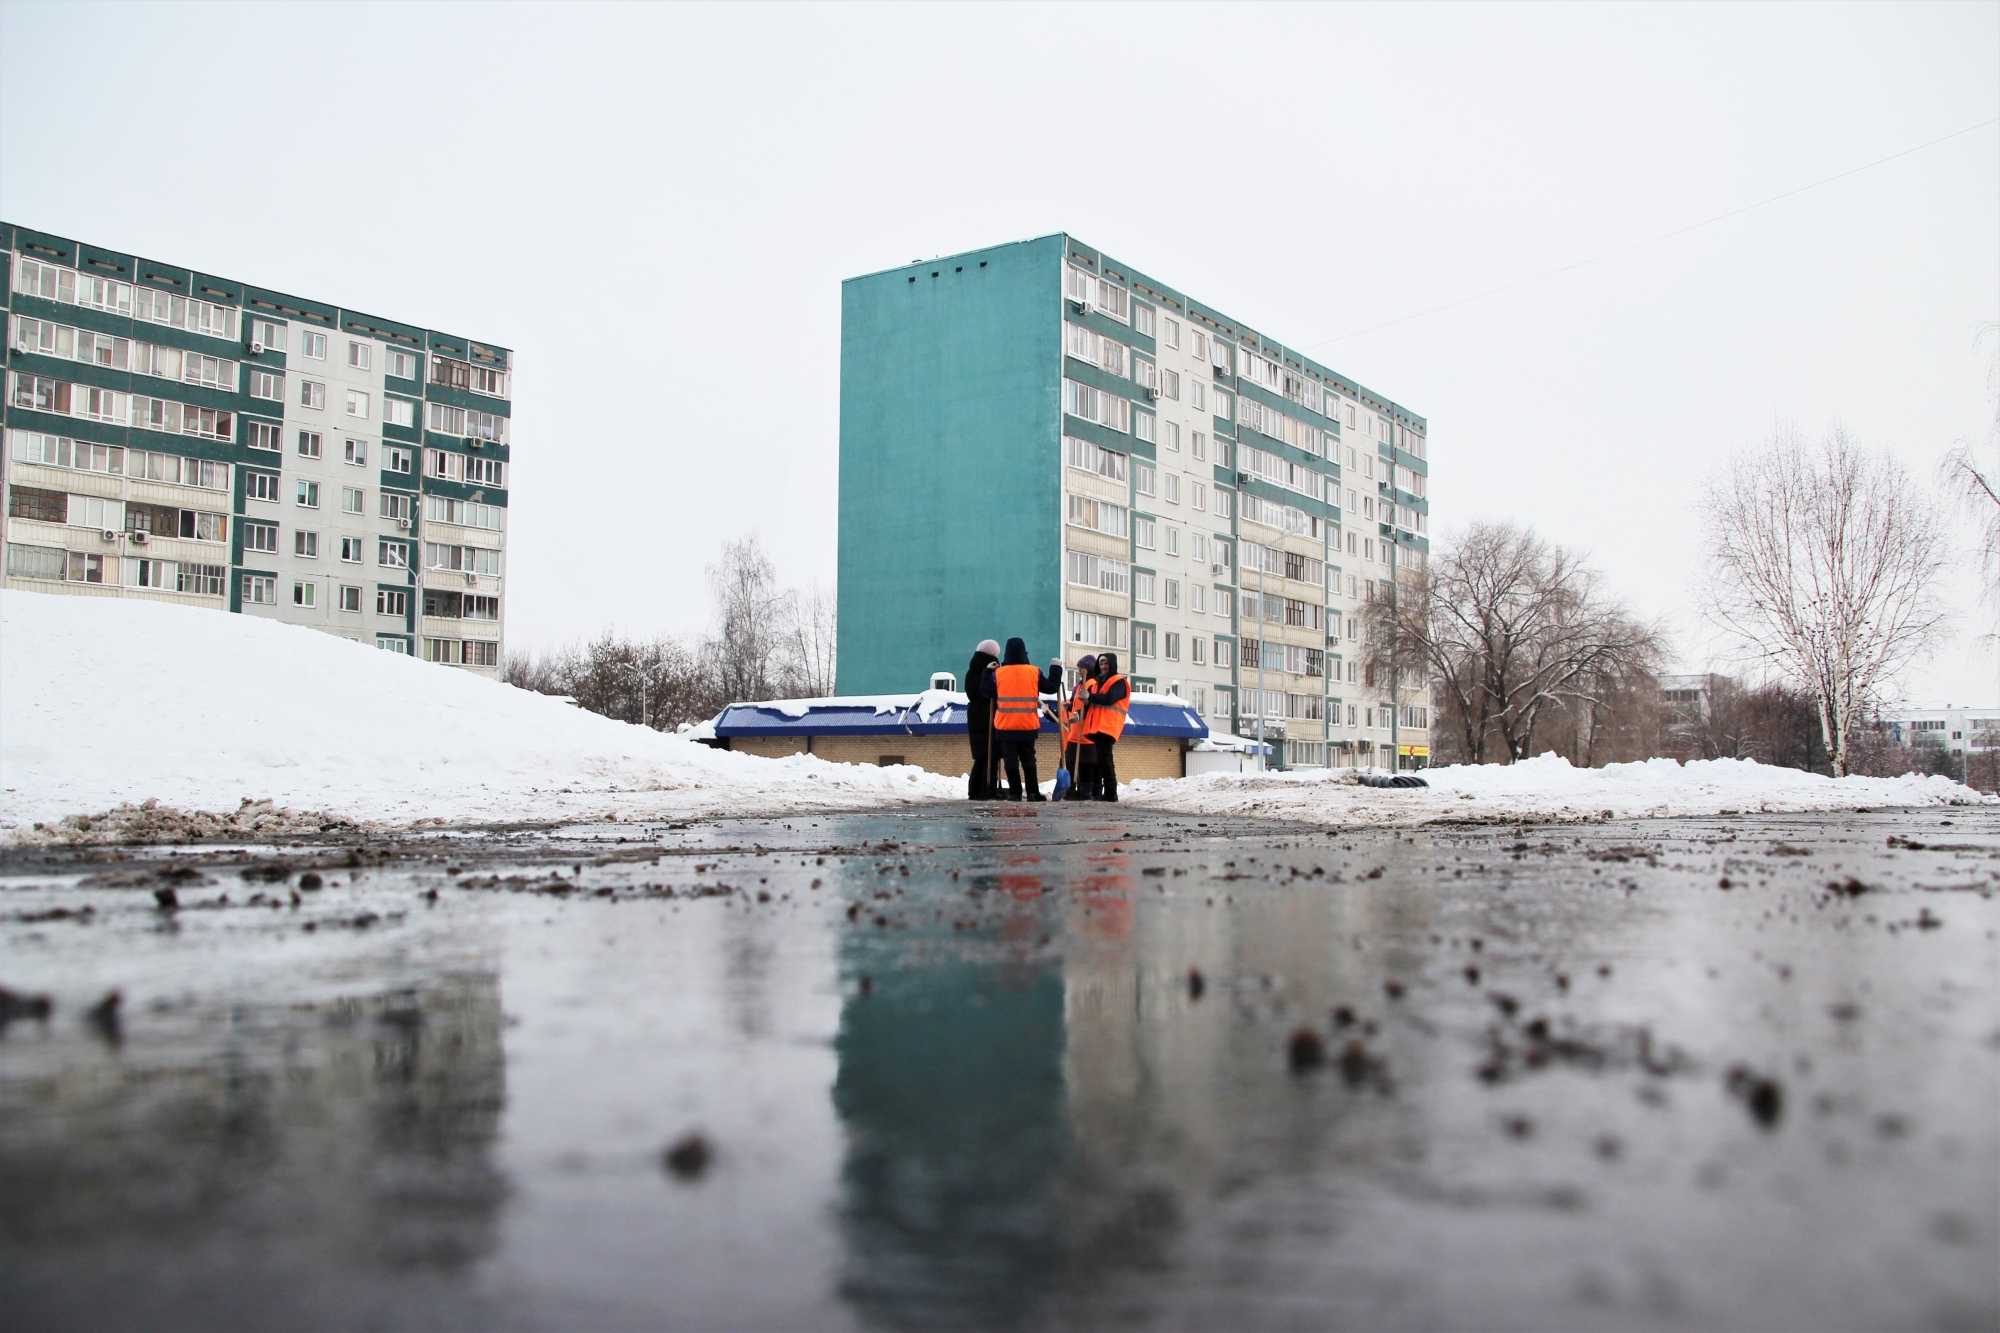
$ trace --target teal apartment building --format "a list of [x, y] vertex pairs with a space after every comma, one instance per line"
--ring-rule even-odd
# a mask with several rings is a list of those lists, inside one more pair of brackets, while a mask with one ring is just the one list
[[49, 593], [156, 600], [281, 620], [497, 677], [503, 636], [512, 353], [492, 345], [2, 223], [6, 315], [4, 586]]
[[1363, 608], [1429, 554], [1426, 420], [1262, 332], [1062, 233], [855, 277], [843, 283], [840, 426], [838, 688], [845, 695], [919, 690], [934, 670], [960, 672], [978, 640], [1022, 635], [1039, 662], [1113, 648], [1140, 688], [1181, 694], [1220, 732], [1281, 738], [1286, 765], [1417, 766], [1428, 756], [1428, 709], [1420, 688], [1393, 698], [1362, 661]]

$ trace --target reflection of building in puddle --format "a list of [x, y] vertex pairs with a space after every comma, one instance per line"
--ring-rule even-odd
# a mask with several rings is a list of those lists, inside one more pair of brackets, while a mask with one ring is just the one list
[[77, 1036], [35, 1053], [17, 1049], [0, 1082], [0, 1236], [17, 1257], [75, 1264], [79, 1275], [102, 1267], [107, 1252], [136, 1257], [152, 1250], [306, 1256], [317, 1267], [346, 1270], [456, 1268], [490, 1251], [504, 1185], [490, 1159], [506, 1085], [497, 977], [476, 975], [444, 979], [415, 990], [324, 1005], [194, 1016], [175, 1034], [176, 1014], [153, 1015], [145, 1026], [161, 1038], [129, 1040], [116, 1056]]

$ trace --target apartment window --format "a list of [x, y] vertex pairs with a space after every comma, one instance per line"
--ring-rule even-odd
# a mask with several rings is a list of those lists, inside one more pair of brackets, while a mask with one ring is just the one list
[[1136, 657], [1151, 658], [1156, 657], [1156, 630], [1152, 627], [1134, 625], [1132, 629], [1132, 651]]
[[323, 441], [320, 432], [299, 431], [297, 437], [297, 451], [299, 456], [316, 459], [321, 457]]
[[1154, 336], [1156, 331], [1156, 313], [1154, 307], [1134, 301], [1131, 306], [1132, 326], [1136, 332], [1149, 336]]
[[340, 558], [342, 562], [351, 563], [362, 563], [365, 538], [344, 536], [340, 540]]
[[1162, 423], [1162, 445], [1168, 451], [1179, 452], [1181, 448], [1181, 430], [1179, 424], [1171, 421]]
[[1234, 615], [1234, 594], [1232, 590], [1218, 587], [1214, 589], [1215, 599], [1215, 614], [1219, 617], [1230, 620]]
[[355, 585], [341, 585], [338, 590], [338, 609], [343, 612], [359, 613], [362, 609], [362, 588]]
[[1145, 604], [1155, 603], [1155, 574], [1148, 572], [1134, 572], [1133, 577], [1133, 592], [1136, 601]]
[[497, 487], [502, 486], [503, 466], [501, 460], [494, 458], [477, 458], [468, 456], [465, 465], [466, 481], [470, 484]]
[[378, 565], [383, 567], [408, 569], [410, 562], [409, 543], [384, 539], [378, 541]]
[[505, 511], [501, 507], [434, 496], [426, 496], [425, 512], [427, 520], [496, 531], [503, 527]]
[[1191, 613], [1198, 614], [1206, 614], [1207, 608], [1207, 586], [1200, 584], [1190, 584], [1188, 588], [1188, 608]]
[[370, 413], [370, 394], [366, 391], [349, 389], [346, 393], [346, 412], [350, 417], [367, 418]]
[[1205, 434], [1201, 432], [1192, 432], [1190, 439], [1190, 456], [1197, 461], [1207, 461], [1207, 442]]
[[1200, 380], [1191, 380], [1189, 386], [1189, 403], [1192, 410], [1204, 413], [1207, 409], [1207, 388]]
[[496, 414], [448, 406], [434, 401], [429, 406], [428, 428], [436, 432], [504, 443], [507, 437], [507, 418]]
[[282, 427], [278, 424], [251, 420], [246, 438], [247, 447], [277, 452], [281, 451]]
[[294, 536], [294, 555], [303, 558], [317, 558], [319, 553], [318, 546], [318, 533], [313, 531], [296, 530]]
[[242, 584], [243, 601], [248, 604], [259, 605], [272, 605], [276, 603], [276, 595], [275, 591], [276, 579], [272, 576], [245, 575]]
[[1231, 395], [1219, 389], [1212, 394], [1213, 401], [1211, 411], [1214, 416], [1225, 421], [1230, 420], [1233, 414], [1233, 399]]
[[1180, 378], [1177, 372], [1168, 370], [1162, 372], [1160, 386], [1163, 397], [1177, 401], [1181, 398], [1180, 385]]
[[348, 363], [351, 368], [362, 370], [369, 370], [371, 365], [371, 352], [369, 344], [353, 341], [349, 341], [348, 346]]
[[300, 479], [295, 484], [295, 502], [299, 507], [319, 508], [319, 482]]
[[129, 284], [79, 273], [76, 285], [76, 304], [104, 310], [119, 315], [131, 315], [133, 287]]
[[1179, 580], [1171, 578], [1162, 580], [1162, 605], [1171, 609], [1178, 609], [1181, 604], [1181, 585]]
[[[1206, 640], [1198, 636], [1189, 639], [1189, 656], [1190, 664], [1198, 666], [1206, 664]], [[1197, 712], [1202, 710], [1197, 700]], [[1198, 700], [1200, 691], [1196, 691]]]
[[393, 349], [386, 352], [385, 374], [391, 377], [401, 379], [416, 379], [418, 372], [418, 358], [409, 352]]
[[279, 498], [280, 474], [245, 471], [245, 491], [246, 499], [273, 503], [279, 502]]
[[1178, 527], [1169, 525], [1164, 529], [1165, 549], [1165, 554], [1177, 557], [1180, 553], [1180, 538], [1181, 532]]
[[365, 466], [367, 462], [367, 441], [351, 439], [345, 439], [344, 448], [344, 461], [348, 464], [356, 466]]
[[300, 342], [300, 354], [308, 358], [324, 360], [326, 356], [327, 337], [322, 333], [303, 330]]
[[1122, 595], [1128, 592], [1130, 585], [1130, 566], [1125, 562], [1075, 551], [1069, 551], [1066, 560], [1068, 582], [1074, 585]]
[[461, 611], [464, 619], [494, 622], [499, 621], [499, 608], [500, 600], [497, 596], [470, 594], [466, 594], [461, 599]]
[[500, 551], [495, 549], [428, 542], [424, 544], [426, 568], [458, 571], [498, 577], [502, 572]]
[[377, 635], [376, 644], [378, 650], [389, 651], [398, 654], [407, 655], [409, 651], [407, 640], [398, 636]]
[[378, 589], [376, 595], [376, 614], [393, 616], [401, 618], [407, 615], [407, 592], [400, 590]]
[[313, 608], [316, 604], [316, 584], [306, 581], [294, 581], [292, 600], [295, 606], [306, 608]]
[[1214, 502], [1213, 513], [1218, 518], [1230, 518], [1234, 504], [1233, 492], [1217, 488], [1213, 493]]
[[1168, 631], [1163, 633], [1162, 638], [1163, 657], [1169, 661], [1179, 661], [1181, 656], [1181, 636], [1178, 632]]
[[463, 644], [463, 665], [477, 667], [494, 667], [498, 665], [498, 644], [494, 641], [466, 640]]
[[352, 514], [363, 514], [365, 505], [365, 493], [363, 488], [351, 487], [342, 487], [341, 512]]
[[1154, 413], [1143, 411], [1133, 411], [1132, 416], [1132, 427], [1135, 438], [1148, 442], [1153, 442], [1155, 438], [1156, 417]]
[[385, 394], [383, 401], [383, 420], [385, 424], [405, 428], [415, 428], [415, 404], [410, 401], [391, 397]]
[[278, 550], [278, 524], [246, 521], [240, 524], [245, 552], [261, 551], [275, 554]]
[[431, 378], [433, 382], [448, 387], [466, 389], [471, 388], [471, 368], [469, 363], [451, 358], [434, 355], [432, 359]]
[[1133, 467], [1134, 489], [1140, 495], [1152, 496], [1156, 494], [1157, 487], [1156, 468], [1142, 463], [1135, 463]]
[[505, 373], [501, 370], [493, 367], [475, 366], [472, 373], [471, 389], [476, 392], [492, 396], [505, 396]]
[[1164, 492], [1164, 499], [1167, 503], [1179, 504], [1181, 499], [1181, 479], [1179, 475], [1171, 472], [1163, 478]]
[[1151, 550], [1156, 549], [1156, 525], [1153, 519], [1134, 516], [1132, 524], [1132, 534], [1135, 546], [1140, 549]]
[[1169, 317], [1164, 319], [1164, 326], [1162, 334], [1162, 341], [1167, 347], [1177, 348], [1181, 347], [1181, 329], [1178, 322]]
[[1130, 520], [1129, 512], [1125, 507], [1089, 497], [1071, 494], [1067, 497], [1068, 505], [1067, 521], [1071, 525], [1122, 538], [1128, 536]]
[[305, 408], [323, 410], [325, 406], [325, 383], [301, 379], [300, 386], [301, 392], [300, 405]]
[[69, 383], [42, 376], [15, 374], [13, 378], [14, 391], [10, 398], [14, 407], [68, 415], [71, 410], [71, 387]]
[[399, 521], [406, 524], [411, 520], [413, 513], [413, 496], [384, 490], [379, 493], [380, 517]]
[[283, 401], [284, 393], [284, 385], [282, 373], [253, 368], [249, 376], [249, 397], [274, 401]]
[[66, 523], [68, 514], [68, 496], [63, 492], [44, 490], [16, 485], [10, 488], [8, 496], [8, 515], [13, 517], [58, 524]]
[[22, 256], [17, 262], [15, 286], [16, 291], [39, 296], [48, 300], [74, 303], [76, 299], [76, 271]]
[[1219, 638], [1214, 641], [1214, 664], [1217, 668], [1226, 669], [1233, 668], [1235, 663], [1234, 646], [1233, 641]]
[[1126, 399], [1065, 378], [1063, 382], [1064, 390], [1064, 411], [1073, 416], [1100, 424], [1119, 433], [1130, 433], [1130, 404]]
[[252, 352], [268, 350], [282, 352], [286, 350], [287, 332], [288, 326], [282, 322], [260, 319], [252, 321]]
[[1207, 491], [1205, 486], [1198, 482], [1189, 482], [1190, 497], [1189, 501], [1192, 508], [1197, 511], [1205, 511], [1207, 502]]
[[1129, 322], [1130, 297], [1125, 289], [1100, 278], [1073, 263], [1066, 269], [1065, 294], [1068, 299], [1081, 303], [1121, 322]]
[[1068, 619], [1069, 642], [1088, 647], [1121, 650], [1126, 647], [1128, 623], [1125, 619], [1078, 611], [1069, 611]]
[[413, 465], [413, 450], [391, 446], [385, 446], [382, 467], [386, 471], [410, 475]]

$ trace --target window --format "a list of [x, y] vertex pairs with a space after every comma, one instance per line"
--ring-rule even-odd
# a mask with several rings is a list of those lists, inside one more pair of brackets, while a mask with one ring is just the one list
[[13, 445], [13, 455], [18, 461], [117, 475], [123, 473], [125, 450], [120, 447], [98, 444], [42, 433], [16, 430], [8, 433]]
[[384, 395], [383, 402], [383, 420], [385, 424], [405, 428], [415, 428], [415, 406], [413, 402]]
[[1177, 372], [1169, 370], [1162, 372], [1160, 383], [1160, 390], [1164, 398], [1177, 401], [1181, 398], [1180, 387], [1180, 378]]
[[1219, 389], [1212, 394], [1212, 413], [1215, 417], [1226, 421], [1232, 419], [1233, 409], [1233, 400], [1231, 395]]
[[370, 394], [366, 391], [349, 389], [346, 393], [346, 412], [349, 417], [367, 418], [370, 414]]
[[[1205, 665], [1206, 659], [1206, 640], [1198, 636], [1189, 639], [1189, 660], [1192, 665]], [[1197, 712], [1202, 711], [1198, 697], [1201, 691], [1197, 691]]]
[[505, 396], [505, 372], [497, 368], [484, 366], [474, 366], [472, 373], [471, 389], [475, 392], [492, 396]]
[[1155, 335], [1156, 327], [1156, 313], [1154, 307], [1134, 301], [1131, 305], [1132, 325], [1135, 331], [1150, 337]]
[[425, 496], [425, 515], [427, 520], [496, 531], [503, 527], [504, 511], [501, 507], [436, 496]]
[[1208, 342], [1205, 334], [1199, 330], [1192, 331], [1190, 351], [1194, 358], [1198, 361], [1206, 363], [1209, 359]]
[[238, 311], [233, 307], [175, 295], [163, 290], [140, 288], [135, 291], [131, 313], [134, 318], [164, 324], [223, 339], [235, 340]]
[[403, 474], [411, 474], [413, 465], [413, 451], [408, 449], [384, 445], [383, 470]]
[[[78, 579], [78, 574], [69, 571], [72, 558], [80, 562], [84, 559], [81, 553], [67, 553], [61, 548], [22, 545], [16, 541], [7, 545], [6, 575], [15, 577], [50, 580]], [[96, 578], [89, 577], [90, 567], [84, 563], [79, 571], [83, 576], [79, 581], [102, 582], [102, 556], [90, 556], [96, 563]]]
[[1135, 601], [1145, 604], [1155, 603], [1155, 574], [1148, 572], [1136, 572], [1132, 575]]
[[15, 291], [38, 296], [48, 300], [74, 303], [76, 299], [76, 271], [23, 256], [17, 260]]
[[1180, 539], [1181, 531], [1178, 527], [1170, 525], [1164, 529], [1165, 549], [1164, 553], [1171, 556], [1178, 556], [1180, 552]]
[[465, 594], [461, 600], [462, 615], [465, 619], [495, 622], [499, 621], [499, 610], [500, 600], [497, 596], [470, 594]]
[[1064, 411], [1073, 416], [1100, 424], [1117, 432], [1125, 433], [1129, 431], [1130, 406], [1127, 400], [1066, 378], [1063, 382], [1064, 390]]
[[340, 611], [358, 613], [362, 610], [362, 588], [354, 585], [341, 585], [338, 590], [337, 606]]
[[253, 398], [282, 402], [284, 393], [282, 373], [253, 368], [248, 378], [248, 394]]
[[316, 605], [316, 586], [313, 582], [301, 581], [296, 581], [293, 586], [292, 602], [296, 607], [311, 608]]
[[308, 409], [323, 410], [325, 406], [325, 383], [301, 379], [300, 384], [300, 405]]
[[[136, 369], [144, 373], [163, 373], [131, 364], [131, 340], [103, 333], [76, 331], [74, 359], [99, 366], [120, 369]], [[164, 372], [174, 378], [180, 377], [180, 358], [177, 352], [171, 361], [171, 369]], [[203, 359], [197, 354], [190, 354], [190, 359], [198, 362]], [[206, 359], [212, 363], [221, 364], [211, 357]], [[139, 344], [140, 349], [147, 348], [147, 344]], [[233, 391], [233, 381], [228, 387]], [[161, 351], [170, 349], [147, 349]]]
[[468, 362], [442, 356], [434, 355], [432, 359], [431, 378], [433, 383], [453, 388], [466, 389], [471, 388], [471, 369]]
[[296, 482], [295, 493], [295, 502], [299, 507], [319, 508], [319, 482], [300, 479]]
[[407, 592], [400, 590], [378, 589], [376, 595], [376, 614], [401, 618], [407, 615]]
[[18, 374], [13, 375], [13, 393], [9, 396], [14, 407], [68, 415], [71, 410], [71, 384], [48, 377]]
[[67, 497], [66, 522], [71, 525], [104, 530], [125, 530], [127, 525], [123, 502], [79, 495]]
[[389, 348], [386, 354], [385, 367], [385, 374], [390, 377], [401, 379], [416, 379], [418, 372], [418, 359], [413, 353]]
[[399, 521], [406, 524], [412, 519], [414, 496], [385, 490], [379, 493], [380, 517]]
[[1178, 632], [1168, 631], [1162, 634], [1163, 657], [1169, 661], [1179, 661], [1181, 657], [1181, 641], [1182, 637]]
[[1084, 528], [1115, 537], [1125, 538], [1129, 532], [1129, 512], [1125, 507], [1088, 497], [1071, 494], [1067, 497], [1068, 505], [1067, 521], [1070, 525]]
[[126, 452], [126, 475], [137, 480], [158, 481], [198, 488], [225, 492], [230, 490], [230, 464], [134, 449]]
[[1147, 411], [1132, 411], [1132, 428], [1135, 438], [1148, 442], [1154, 442], [1156, 419], [1155, 414]]
[[478, 667], [494, 667], [498, 665], [498, 644], [494, 641], [466, 640], [463, 645], [463, 665]]
[[1229, 640], [1219, 638], [1214, 641], [1214, 666], [1226, 669], [1233, 667], [1235, 661], [1234, 644]]
[[1163, 435], [1162, 440], [1163, 447], [1168, 451], [1179, 452], [1181, 448], [1181, 431], [1178, 423], [1169, 421], [1162, 423]]
[[263, 350], [282, 352], [286, 350], [287, 332], [287, 324], [280, 321], [259, 319], [252, 321], [252, 352]]
[[1189, 482], [1189, 502], [1192, 508], [1197, 511], [1205, 511], [1207, 504], [1207, 488], [1199, 482]]
[[275, 473], [245, 472], [245, 489], [246, 499], [274, 503], [279, 502], [280, 475]]
[[503, 467], [502, 461], [496, 458], [472, 457], [468, 456], [465, 465], [466, 479], [469, 484], [498, 487], [502, 485]]
[[127, 283], [79, 273], [76, 284], [76, 304], [103, 310], [119, 315], [131, 315], [133, 288]]
[[377, 635], [376, 644], [378, 649], [404, 655], [410, 653], [407, 640], [399, 636]]
[[1068, 614], [1069, 642], [1085, 646], [1108, 648], [1117, 650], [1126, 648], [1128, 622], [1121, 618], [1071, 610]]
[[1129, 322], [1130, 294], [1123, 288], [1099, 278], [1081, 267], [1072, 264], [1066, 271], [1065, 294], [1070, 300], [1082, 303], [1120, 322]]
[[281, 442], [282, 428], [278, 424], [259, 421], [250, 421], [246, 439], [247, 447], [277, 452], [282, 450]]
[[308, 358], [324, 360], [326, 356], [326, 336], [322, 333], [303, 330], [300, 341], [300, 354]]
[[243, 546], [246, 553], [256, 551], [276, 553], [278, 549], [278, 524], [245, 521], [239, 526], [243, 537]]
[[500, 550], [494, 549], [433, 543], [426, 542], [425, 547], [426, 568], [458, 571], [498, 577], [502, 572]]
[[1130, 591], [1130, 566], [1125, 562], [1071, 550], [1067, 555], [1068, 582], [1072, 585], [1123, 595]]
[[340, 561], [348, 563], [361, 563], [363, 558], [364, 538], [343, 536], [340, 540]]
[[194, 435], [225, 442], [234, 438], [234, 413], [134, 394], [130, 398], [130, 424], [137, 428], [176, 434]]
[[1190, 456], [1197, 461], [1207, 461], [1207, 441], [1203, 432], [1192, 432], [1190, 442]]
[[246, 604], [261, 605], [272, 605], [276, 603], [275, 576], [244, 575], [242, 589], [243, 600]]
[[1169, 317], [1164, 319], [1164, 326], [1162, 334], [1162, 340], [1165, 346], [1178, 349], [1181, 345], [1181, 330], [1178, 322]]
[[1181, 479], [1179, 475], [1174, 473], [1168, 473], [1164, 478], [1164, 500], [1171, 504], [1179, 504], [1181, 500]]
[[318, 558], [318, 532], [303, 530], [295, 530], [294, 555], [305, 558]]
[[1206, 614], [1207, 608], [1207, 586], [1200, 584], [1189, 584], [1188, 589], [1188, 608], [1191, 613], [1198, 614]]
[[1162, 580], [1162, 606], [1173, 609], [1178, 609], [1181, 604], [1181, 585], [1178, 579], [1167, 578]]
[[495, 414], [454, 407], [434, 402], [429, 405], [428, 428], [435, 432], [497, 442], [505, 442], [507, 435], [507, 418]]
[[57, 524], [67, 523], [68, 498], [65, 493], [15, 485], [8, 490], [8, 516]]
[[1156, 495], [1157, 485], [1156, 468], [1143, 463], [1138, 463], [1133, 466], [1133, 480], [1136, 493], [1147, 496]]
[[1066, 436], [1065, 441], [1067, 466], [1115, 481], [1122, 482], [1127, 479], [1128, 458], [1125, 454], [1102, 448], [1094, 443]]
[[1156, 524], [1152, 518], [1133, 516], [1132, 534], [1135, 546], [1140, 549], [1151, 550], [1156, 549]]
[[408, 569], [410, 564], [409, 543], [381, 538], [378, 543], [378, 565], [383, 567]]
[[1199, 412], [1207, 412], [1207, 388], [1200, 380], [1191, 380], [1189, 386], [1189, 403], [1192, 410]]
[[1148, 658], [1156, 657], [1156, 632], [1153, 627], [1134, 625], [1132, 629], [1132, 650], [1135, 657]]
[[367, 441], [349, 438], [344, 441], [344, 461], [348, 464], [356, 466], [365, 466], [367, 462]]
[[370, 345], [362, 342], [350, 341], [348, 345], [348, 365], [352, 368], [366, 371], [371, 367], [371, 352]]
[[322, 436], [319, 432], [299, 431], [297, 437], [297, 450], [299, 457], [318, 458], [322, 456]]
[[[1226, 619], [1232, 619], [1234, 615], [1234, 594], [1230, 589], [1218, 587], [1214, 589], [1215, 599], [1215, 614], [1219, 617]], [[1218, 657], [1218, 665], [1223, 664]]]

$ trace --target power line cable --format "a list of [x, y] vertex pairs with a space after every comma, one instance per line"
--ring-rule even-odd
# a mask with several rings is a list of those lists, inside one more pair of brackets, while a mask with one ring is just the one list
[[1874, 161], [1743, 207], [1607, 252], [1463, 298], [1436, 306], [1346, 334], [1302, 346], [1299, 350], [1309, 350], [1343, 341], [1499, 294], [1673, 238], [1824, 186], [1995, 124], [2000, 122], [2000, 117], [1995, 117]]

